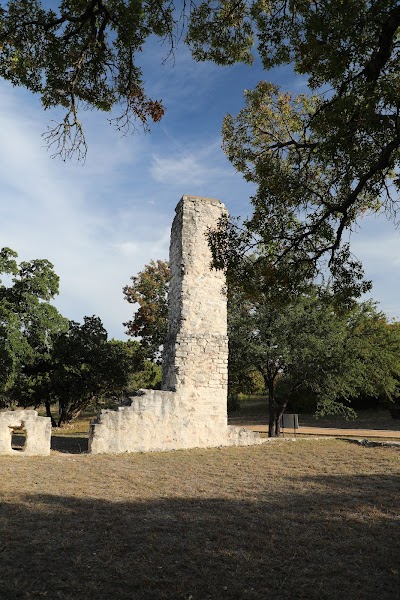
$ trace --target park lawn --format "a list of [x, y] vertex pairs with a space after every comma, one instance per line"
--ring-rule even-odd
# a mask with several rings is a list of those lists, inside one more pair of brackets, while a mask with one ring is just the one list
[[[300, 426], [311, 427], [324, 427], [344, 429], [375, 429], [400, 431], [400, 419], [393, 419], [388, 410], [383, 408], [363, 409], [356, 409], [357, 416], [356, 419], [346, 419], [342, 416], [338, 415], [329, 415], [322, 417], [316, 418], [314, 414], [310, 413], [299, 414], [299, 422]], [[256, 425], [268, 423], [268, 399], [264, 396], [255, 396], [242, 397], [240, 410], [229, 413], [229, 423], [233, 425]]]
[[337, 440], [300, 440], [295, 442], [278, 440], [262, 446], [123, 455], [71, 455], [54, 452], [48, 457], [0, 457], [0, 596], [2, 600], [48, 598], [52, 600], [112, 600], [302, 599], [395, 600], [399, 598], [400, 514], [400, 449], [386, 447], [368, 448]]
[[90, 421], [94, 418], [95, 414], [94, 412], [88, 412], [85, 412], [71, 422], [60, 427], [56, 427], [52, 429], [52, 436], [71, 437], [81, 437], [88, 436], [90, 427]]

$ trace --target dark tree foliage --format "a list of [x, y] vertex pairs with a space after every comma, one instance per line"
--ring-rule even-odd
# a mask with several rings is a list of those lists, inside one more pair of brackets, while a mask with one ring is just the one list
[[113, 396], [127, 388], [131, 372], [137, 366], [132, 360], [132, 354], [123, 342], [107, 341], [107, 333], [98, 317], [85, 317], [82, 325], [70, 320], [68, 331], [60, 334], [54, 341], [52, 356], [52, 368], [50, 378], [50, 382], [53, 400], [58, 400], [59, 409], [58, 426], [65, 424], [78, 416], [80, 412], [102, 396]]
[[[19, 406], [27, 407], [44, 405], [53, 425], [63, 425], [77, 416], [85, 408], [101, 399], [124, 400], [137, 389], [159, 385], [161, 369], [148, 361], [141, 345], [134, 341], [107, 340], [107, 333], [98, 317], [85, 317], [82, 325], [62, 317], [50, 301], [58, 291], [59, 279], [49, 261], [40, 259], [16, 264], [17, 252], [4, 247], [0, 252], [0, 273], [4, 280], [0, 280], [0, 407]], [[53, 415], [52, 406], [58, 402], [58, 419]]]
[[280, 419], [288, 404], [293, 404], [300, 393], [313, 399], [316, 415], [339, 414], [347, 418], [356, 416], [351, 404], [357, 396], [381, 397], [392, 403], [400, 389], [400, 324], [389, 324], [384, 314], [379, 312], [372, 302], [359, 303], [349, 308], [338, 308], [329, 291], [311, 285], [308, 291], [292, 298], [286, 305], [276, 301], [274, 297], [262, 293], [255, 299], [238, 290], [233, 297], [229, 339], [230, 347], [230, 362], [235, 366], [236, 376], [254, 371], [262, 376], [268, 397], [269, 435], [273, 437], [280, 435]]
[[[7, 247], [0, 250], [0, 274], [6, 276], [4, 282], [0, 281], [0, 392], [3, 406], [14, 402], [23, 403], [26, 389], [33, 386], [33, 379], [40, 377], [41, 369], [48, 359], [53, 337], [66, 328], [67, 322], [49, 302], [58, 292], [59, 277], [54, 273], [52, 264], [46, 260], [39, 259], [28, 262], [24, 261], [18, 265], [16, 261], [17, 253]], [[43, 374], [42, 388], [46, 385]], [[32, 403], [37, 405], [37, 397]], [[36, 369], [40, 370], [35, 374]]]

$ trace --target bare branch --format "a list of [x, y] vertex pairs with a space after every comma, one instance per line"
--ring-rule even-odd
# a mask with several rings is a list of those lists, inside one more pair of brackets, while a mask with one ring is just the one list
[[78, 119], [74, 103], [60, 124], [54, 121], [54, 126], [48, 126], [47, 132], [42, 135], [46, 145], [52, 152], [51, 158], [58, 157], [65, 161], [75, 155], [77, 158], [78, 162], [85, 163], [87, 152], [87, 145], [81, 123]]

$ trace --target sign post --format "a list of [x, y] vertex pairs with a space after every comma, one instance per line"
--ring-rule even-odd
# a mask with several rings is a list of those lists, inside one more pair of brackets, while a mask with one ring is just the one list
[[296, 435], [296, 431], [299, 427], [298, 416], [298, 414], [283, 414], [282, 417], [281, 425], [283, 429], [289, 429], [293, 428], [294, 435]]

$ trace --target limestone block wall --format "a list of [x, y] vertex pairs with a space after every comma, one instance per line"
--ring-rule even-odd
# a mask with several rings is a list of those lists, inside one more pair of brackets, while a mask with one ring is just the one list
[[121, 407], [116, 411], [103, 409], [97, 419], [92, 423], [89, 438], [89, 451], [93, 453], [111, 453], [138, 452], [151, 450], [172, 449], [180, 427], [179, 410], [179, 396], [171, 392], [163, 392], [155, 390], [147, 390], [145, 394], [133, 397], [131, 406]]
[[133, 397], [131, 406], [121, 407], [116, 411], [104, 409], [92, 424], [89, 439], [89, 452], [94, 453], [117, 453], [173, 450], [186, 448], [219, 446], [226, 444], [226, 424], [221, 425], [219, 421], [215, 416], [199, 413], [196, 409], [196, 404], [199, 400], [194, 391], [192, 395], [181, 394], [177, 392], [154, 390], [143, 390], [141, 395]]
[[262, 443], [259, 435], [245, 429], [236, 427], [228, 427], [216, 414], [204, 412], [200, 413], [197, 409], [202, 399], [194, 391], [190, 394], [168, 391], [142, 390], [142, 395], [133, 397], [131, 406], [121, 407], [116, 411], [104, 409], [92, 423], [89, 438], [89, 452], [95, 454], [107, 453], [114, 454], [135, 452], [164, 451], [182, 449], [227, 446], [242, 446]]
[[[0, 412], [0, 454], [15, 455], [26, 455], [30, 456], [37, 455], [49, 455], [51, 444], [51, 419], [47, 417], [39, 417], [36, 410], [17, 410], [13, 411], [4, 411]], [[12, 449], [11, 443], [12, 439], [12, 429], [22, 427], [26, 430], [26, 441], [22, 452]]]

